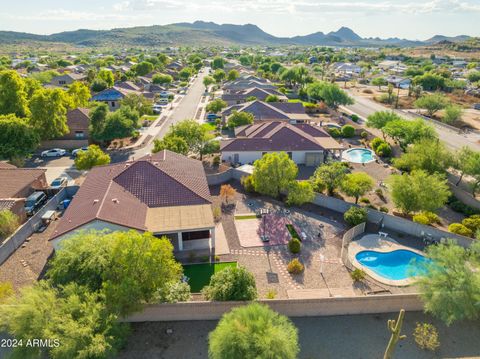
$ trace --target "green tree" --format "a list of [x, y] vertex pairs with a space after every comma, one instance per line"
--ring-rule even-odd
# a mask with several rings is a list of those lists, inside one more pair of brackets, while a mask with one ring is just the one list
[[61, 89], [43, 89], [35, 92], [30, 101], [30, 105], [31, 117], [30, 122], [39, 135], [42, 140], [46, 140], [62, 136], [68, 133], [69, 129], [67, 125], [67, 111], [73, 107], [72, 98], [66, 92]]
[[169, 85], [173, 82], [173, 78], [171, 75], [165, 74], [156, 74], [152, 77], [152, 81], [154, 84], [165, 85]]
[[385, 78], [383, 77], [377, 77], [373, 79], [372, 78], [371, 84], [375, 86], [378, 86], [379, 90], [381, 90], [381, 86], [386, 86], [387, 84], [387, 82]]
[[91, 87], [91, 91], [96, 92], [94, 93], [100, 92], [108, 88], [108, 83], [101, 79], [95, 79], [92, 83], [90, 89]]
[[474, 83], [480, 81], [480, 71], [472, 71], [468, 73], [467, 78], [471, 83]]
[[318, 182], [323, 184], [327, 190], [329, 196], [333, 195], [334, 191], [339, 187], [345, 177], [347, 170], [346, 166], [340, 162], [331, 162], [333, 163], [324, 164], [320, 165], [316, 170], [312, 178], [312, 182]]
[[[7, 301], [14, 293], [13, 286], [10, 282], [0, 282], [0, 309], [1, 307], [1, 305]], [[1, 315], [0, 313], [0, 317], [1, 319]], [[0, 311], [1, 314], [1, 309]]]
[[474, 241], [469, 249], [456, 245], [453, 241], [449, 243], [426, 247], [427, 256], [431, 261], [422, 262], [422, 274], [417, 280], [420, 296], [424, 303], [425, 311], [437, 317], [449, 325], [456, 321], [467, 320], [478, 320], [480, 316], [480, 309], [478, 305], [480, 294], [480, 241]]
[[105, 358], [114, 356], [125, 341], [128, 328], [125, 324], [119, 323], [117, 315], [109, 314], [103, 303], [101, 294], [89, 292], [73, 283], [65, 287], [59, 288], [54, 288], [44, 281], [40, 281], [32, 286], [23, 288], [19, 297], [12, 297], [5, 306], [0, 307], [1, 328], [24, 343], [34, 338], [45, 340], [58, 340], [57, 346], [54, 341], [50, 347], [21, 345], [13, 349], [12, 356], [16, 358], [33, 358], [48, 357], [53, 359], [74, 358]]
[[414, 106], [417, 108], [425, 109], [429, 117], [433, 117], [436, 112], [443, 109], [448, 105], [449, 101], [445, 96], [438, 93], [434, 93], [436, 94], [425, 95], [421, 97], [414, 102]]
[[296, 359], [299, 351], [298, 338], [298, 331], [288, 318], [275, 312], [265, 305], [256, 303], [246, 306], [238, 307], [223, 315], [216, 328], [209, 335], [209, 359], [264, 359], [271, 358]]
[[148, 99], [141, 94], [131, 93], [128, 94], [122, 99], [121, 104], [123, 106], [127, 106], [137, 111], [139, 116], [148, 115], [152, 115], [152, 101]]
[[152, 63], [147, 61], [142, 61], [134, 66], [134, 70], [137, 76], [144, 76], [148, 74], [153, 71], [154, 67]]
[[206, 107], [206, 111], [212, 113], [217, 113], [219, 112], [223, 109], [227, 107], [227, 103], [221, 99], [219, 98], [208, 103]]
[[187, 143], [189, 151], [199, 155], [206, 143], [212, 139], [212, 136], [208, 134], [206, 129], [200, 124], [194, 120], [183, 120], [171, 126], [169, 131], [165, 137], [174, 136], [184, 139], [183, 140]]
[[407, 147], [411, 144], [423, 139], [437, 139], [437, 134], [434, 128], [422, 119], [419, 118], [411, 121], [407, 120], [396, 120], [388, 122], [383, 129], [384, 132], [393, 139], [398, 142], [403, 151], [406, 151]]
[[105, 69], [101, 69], [97, 74], [96, 79], [99, 80], [104, 81], [107, 86], [108, 87], [112, 87], [114, 84], [115, 79], [113, 74], [112, 71]]
[[255, 161], [253, 174], [252, 174], [254, 186], [256, 192], [277, 198], [283, 192], [287, 190], [290, 183], [296, 179], [298, 173], [298, 169], [296, 165], [285, 152], [266, 153], [262, 158]]
[[8, 115], [0, 115], [0, 158], [11, 160], [18, 158], [22, 158], [27, 156], [36, 149], [39, 143], [39, 137], [36, 132], [25, 119], [19, 119], [13, 114]]
[[29, 113], [26, 88], [25, 87], [25, 83], [17, 72], [12, 70], [0, 71], [0, 115], [14, 114], [18, 117], [27, 117]]
[[421, 170], [414, 170], [409, 174], [405, 173], [402, 175], [392, 175], [388, 180], [391, 192], [393, 202], [403, 213], [407, 215], [413, 212], [425, 211], [434, 212], [445, 205], [450, 195], [448, 184], [444, 176], [437, 174], [429, 174], [425, 171]]
[[254, 276], [243, 267], [228, 267], [216, 273], [211, 277], [209, 285], [203, 288], [202, 292], [208, 300], [219, 301], [249, 301], [257, 298], [257, 291]]
[[429, 173], [445, 173], [448, 168], [453, 164], [453, 157], [450, 151], [446, 148], [445, 144], [437, 139], [422, 139], [407, 148], [406, 152], [399, 158], [395, 158], [393, 162], [396, 167], [403, 170], [424, 170]]
[[298, 206], [307, 203], [311, 202], [315, 196], [314, 192], [313, 187], [310, 182], [304, 181], [299, 182], [297, 181], [292, 181], [288, 186], [288, 194], [286, 200], [287, 205], [291, 206], [296, 205]]
[[477, 184], [480, 177], [480, 152], [472, 151], [468, 146], [464, 146], [459, 150], [455, 153], [453, 167], [460, 171], [460, 175], [459, 179], [456, 184], [458, 186], [462, 179], [465, 174], [472, 176], [477, 179]]
[[188, 81], [191, 76], [192, 76], [194, 72], [192, 68], [186, 67], [181, 70], [180, 70], [178, 74], [179, 78], [183, 81]]
[[208, 86], [209, 86], [215, 83], [217, 81], [211, 76], [205, 76], [203, 80], [203, 82], [204, 86], [208, 88]]
[[10, 235], [16, 230], [20, 223], [19, 220], [18, 216], [9, 210], [0, 210], [0, 238], [4, 239]]
[[[125, 108], [123, 108], [113, 113], [109, 113], [106, 117], [103, 129], [100, 135], [100, 139], [103, 141], [111, 141], [115, 139], [120, 139], [129, 137], [133, 136], [134, 132], [136, 128], [136, 123], [132, 119], [127, 116]], [[138, 113], [137, 115], [137, 121], [138, 119]]]
[[216, 69], [212, 76], [215, 80], [218, 84], [219, 83], [225, 79], [226, 75], [225, 71], [224, 71], [220, 69]]
[[100, 103], [90, 111], [90, 120], [89, 131], [92, 137], [96, 141], [101, 141], [104, 128], [107, 116], [109, 113], [108, 105], [104, 103]]
[[441, 119], [443, 123], [444, 122], [448, 124], [451, 124], [457, 121], [461, 120], [462, 114], [463, 114], [463, 110], [461, 106], [451, 104], [446, 106], [444, 112], [444, 114]]
[[446, 80], [443, 76], [436, 74], [428, 72], [422, 75], [416, 76], [413, 79], [413, 84], [421, 86], [423, 90], [430, 91], [436, 91], [444, 89]]
[[374, 128], [381, 130], [382, 133], [385, 140], [384, 126], [385, 127], [389, 122], [401, 120], [400, 116], [398, 116], [395, 112], [391, 111], [378, 111], [366, 117], [368, 118], [366, 123], [367, 127], [371, 127]]
[[336, 110], [340, 105], [350, 105], [354, 103], [353, 99], [347, 95], [347, 93], [341, 89], [337, 84], [322, 81], [320, 82], [313, 82], [307, 86], [307, 93], [309, 97], [315, 100], [320, 100], [324, 101], [326, 105]]
[[237, 79], [240, 75], [238, 71], [234, 69], [233, 69], [229, 71], [227, 75], [227, 80], [229, 81], [233, 81]]
[[90, 90], [86, 85], [81, 82], [75, 81], [69, 87], [67, 92], [70, 96], [72, 101], [72, 108], [85, 107], [87, 106], [91, 97]]
[[254, 121], [254, 117], [252, 113], [246, 112], [245, 111], [239, 112], [234, 110], [231, 115], [227, 118], [227, 126], [231, 128], [233, 128], [245, 125], [252, 124]]
[[225, 60], [221, 57], [218, 56], [214, 58], [212, 62], [212, 69], [214, 70], [219, 69], [223, 69], [225, 64]]
[[347, 195], [355, 198], [355, 203], [359, 203], [358, 202], [359, 197], [363, 195], [372, 189], [374, 185], [374, 180], [367, 173], [363, 172], [354, 172], [356, 173], [347, 174], [340, 184], [341, 190]]
[[161, 139], [154, 139], [154, 147], [152, 152], [155, 153], [159, 152], [163, 150], [168, 150], [185, 155], [187, 155], [189, 151], [189, 147], [186, 141], [181, 137], [173, 135], [168, 135]]
[[279, 102], [279, 100], [278, 96], [270, 94], [271, 95], [269, 95], [265, 98], [265, 102]]
[[96, 166], [110, 164], [110, 156], [102, 151], [99, 146], [95, 145], [90, 145], [87, 151], [79, 151], [75, 159], [75, 165], [78, 170], [89, 170]]
[[344, 214], [344, 220], [351, 226], [355, 226], [359, 224], [363, 223], [367, 221], [367, 216], [368, 214], [366, 209], [353, 206], [352, 205]]

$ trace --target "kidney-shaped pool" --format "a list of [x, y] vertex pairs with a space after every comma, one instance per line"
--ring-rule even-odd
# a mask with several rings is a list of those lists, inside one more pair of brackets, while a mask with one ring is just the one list
[[422, 270], [422, 264], [430, 260], [421, 255], [411, 251], [402, 249], [389, 252], [379, 252], [367, 250], [358, 252], [355, 256], [356, 260], [362, 265], [376, 273], [376, 274], [389, 280], [402, 280], [411, 278], [421, 274]]

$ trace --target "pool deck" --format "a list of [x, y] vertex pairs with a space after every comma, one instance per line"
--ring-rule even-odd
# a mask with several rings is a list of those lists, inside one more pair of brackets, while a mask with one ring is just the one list
[[367, 234], [360, 239], [351, 242], [348, 247], [348, 258], [354, 267], [362, 270], [372, 278], [380, 282], [391, 286], [400, 287], [412, 285], [416, 282], [414, 277], [400, 280], [391, 280], [379, 275], [369, 268], [359, 263], [356, 259], [356, 255], [360, 252], [368, 250], [384, 253], [400, 250], [407, 250], [425, 257], [425, 253], [419, 250], [401, 244], [389, 237], [382, 237], [378, 234]]

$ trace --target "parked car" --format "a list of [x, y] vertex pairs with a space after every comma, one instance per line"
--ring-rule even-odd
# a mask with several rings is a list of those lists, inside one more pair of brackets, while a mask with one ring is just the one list
[[50, 187], [52, 189], [59, 189], [59, 188], [67, 186], [68, 182], [68, 179], [65, 177], [59, 177], [55, 179], [54, 179], [51, 184]]
[[163, 91], [159, 93], [160, 97], [163, 98], [167, 98], [171, 95], [173, 95], [173, 93], [168, 91]]
[[477, 104], [474, 104], [473, 108], [477, 110], [480, 110], [480, 103], [475, 103]]
[[55, 149], [52, 149], [41, 152], [41, 157], [61, 157], [65, 155], [67, 151], [63, 149], [57, 148], [53, 148]]
[[88, 150], [88, 146], [83, 147], [79, 148], [73, 150], [72, 152], [72, 156], [76, 157], [80, 151], [86, 151]]
[[220, 118], [220, 116], [214, 113], [208, 113], [206, 117], [207, 121], [214, 121], [218, 118]]
[[158, 104], [155, 104], [152, 106], [152, 110], [154, 114], [160, 114], [162, 110], [162, 105]]
[[161, 98], [158, 100], [158, 104], [162, 105], [166, 104], [170, 103], [169, 102], [168, 98]]
[[31, 216], [43, 206], [47, 201], [47, 197], [44, 192], [37, 191], [32, 194], [26, 199], [25, 204], [25, 211], [28, 216]]

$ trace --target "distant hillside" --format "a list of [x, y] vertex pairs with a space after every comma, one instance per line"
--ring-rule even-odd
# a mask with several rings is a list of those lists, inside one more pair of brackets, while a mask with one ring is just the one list
[[197, 21], [193, 23], [179, 23], [162, 26], [158, 25], [126, 28], [118, 28], [110, 30], [89, 30], [83, 29], [58, 33], [50, 35], [39, 35], [7, 31], [0, 31], [0, 44], [14, 44], [31, 42], [49, 42], [64, 43], [77, 46], [90, 46], [94, 47], [109, 46], [140, 46], [144, 47], [182, 45], [197, 45], [201, 46], [216, 45], [245, 45], [249, 46], [282, 45], [332, 46], [397, 46], [401, 47], [414, 46], [419, 46], [451, 39], [465, 40], [469, 37], [464, 35], [453, 38], [438, 35], [424, 42], [393, 38], [389, 39], [371, 38], [363, 38], [347, 27], [342, 27], [337, 31], [326, 34], [322, 32], [317, 32], [307, 35], [288, 38], [277, 37], [267, 33], [254, 24], [241, 25], [225, 24], [220, 25], [212, 22]]

